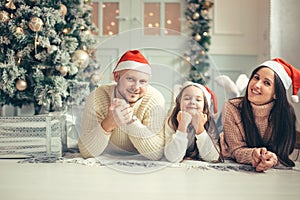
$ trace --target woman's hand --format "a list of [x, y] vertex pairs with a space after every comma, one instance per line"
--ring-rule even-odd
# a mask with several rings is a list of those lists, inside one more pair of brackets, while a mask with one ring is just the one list
[[276, 154], [272, 152], [267, 150], [267, 149], [263, 147], [261, 148], [255, 148], [252, 153], [252, 166], [256, 168], [256, 171], [265, 171], [271, 168], [277, 164], [278, 160], [277, 156]]

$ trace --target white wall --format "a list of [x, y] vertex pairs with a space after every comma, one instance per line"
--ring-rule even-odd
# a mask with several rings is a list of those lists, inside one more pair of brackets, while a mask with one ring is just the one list
[[[280, 57], [284, 59], [300, 70], [300, 35], [299, 37], [300, 31], [299, 21], [300, 17], [300, 0], [271, 0], [271, 35], [270, 39], [271, 45], [270, 52], [272, 58], [276, 57]], [[298, 120], [298, 129], [300, 129], [300, 103], [294, 104], [294, 105]]]
[[[234, 81], [239, 73], [247, 73], [249, 76], [255, 66], [266, 60], [276, 57], [281, 57], [300, 70], [300, 28], [299, 24], [300, 14], [300, 0], [255, 0], [251, 1], [243, 0], [229, 0], [225, 1], [219, 0], [214, 0], [215, 4], [213, 9], [212, 42], [210, 54], [214, 61], [219, 72], [230, 76]], [[227, 98], [218, 86], [213, 85], [215, 91], [218, 95], [219, 109]], [[298, 120], [297, 126], [300, 130], [300, 103], [294, 104], [295, 109]]]
[[[270, 58], [270, 42], [269, 38], [270, 30], [270, 4], [269, 0], [218, 0], [214, 0], [214, 5], [211, 13], [212, 23], [211, 30], [212, 42], [209, 53], [215, 64], [216, 70], [214, 75], [224, 74], [229, 76], [234, 81], [236, 80], [239, 74], [244, 73], [249, 76], [252, 71], [257, 65]], [[210, 84], [218, 97], [219, 111], [229, 96], [225, 93], [223, 88], [213, 83], [214, 80], [211, 80]]]
[[271, 57], [277, 56], [281, 56], [284, 60], [285, 59], [299, 69], [300, 69], [300, 59], [299, 55], [300, 49], [300, 35], [299, 37], [300, 29], [299, 23], [300, 15], [300, 0], [284, 0], [286, 1], [278, 0], [272, 0], [271, 3]]

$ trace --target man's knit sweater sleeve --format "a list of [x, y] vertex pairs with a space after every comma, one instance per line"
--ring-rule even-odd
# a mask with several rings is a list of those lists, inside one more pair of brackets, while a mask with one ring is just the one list
[[222, 114], [223, 128], [225, 140], [228, 146], [229, 150], [228, 150], [231, 155], [231, 157], [237, 161], [239, 163], [251, 164], [253, 148], [248, 148], [246, 143], [244, 131], [240, 113], [238, 109], [232, 104], [228, 101], [224, 104], [224, 106]]
[[164, 124], [166, 115], [165, 106], [165, 100], [161, 93], [157, 90], [151, 86], [148, 86], [147, 94], [143, 97], [142, 101], [138, 109], [135, 110], [135, 114], [137, 118], [133, 123], [119, 127], [128, 135], [130, 140], [139, 153], [145, 157], [152, 160], [159, 160], [163, 156], [163, 152], [165, 143], [164, 134]]
[[[95, 90], [87, 97], [84, 111], [82, 120], [82, 124], [80, 136], [78, 143], [78, 145], [81, 155], [85, 158], [92, 157], [96, 157], [100, 155], [105, 149], [109, 143], [110, 133], [108, 133], [102, 128], [101, 123], [105, 117], [110, 100], [108, 95], [104, 95], [103, 89], [99, 88]], [[101, 95], [98, 95], [100, 91]]]

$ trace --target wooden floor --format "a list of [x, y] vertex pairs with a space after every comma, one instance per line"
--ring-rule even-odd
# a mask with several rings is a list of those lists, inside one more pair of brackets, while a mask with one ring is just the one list
[[294, 200], [299, 200], [300, 196], [300, 162], [297, 161], [295, 170], [284, 170], [272, 169], [263, 173], [230, 170], [226, 171], [211, 169], [207, 170], [199, 168], [173, 167], [165, 167], [143, 173], [136, 174], [131, 172], [121, 171], [105, 166], [90, 166], [73, 163], [19, 163], [14, 159], [2, 159], [0, 162], [0, 200], [55, 200], [91, 200], [96, 199], [109, 200], [122, 199], [139, 200], [156, 199], [169, 200], [202, 199], [233, 200], [237, 199], [242, 200], [257, 200], [261, 199], [266, 200], [279, 200], [283, 199]]

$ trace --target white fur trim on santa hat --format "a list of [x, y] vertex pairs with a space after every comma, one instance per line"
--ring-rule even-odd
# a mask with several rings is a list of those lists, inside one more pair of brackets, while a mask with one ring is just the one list
[[292, 102], [297, 103], [299, 102], [299, 96], [295, 95], [292, 95], [291, 98]]
[[135, 70], [146, 73], [147, 74], [151, 75], [151, 67], [147, 64], [139, 62], [133, 61], [123, 61], [121, 62], [120, 62], [113, 72], [119, 71], [127, 69]]
[[263, 63], [259, 66], [265, 66], [270, 68], [278, 75], [282, 82], [286, 90], [288, 90], [292, 83], [292, 80], [288, 74], [285, 70], [283, 66], [279, 63], [275, 61], [267, 61]]
[[203, 92], [208, 103], [209, 107], [211, 107], [211, 99], [212, 99], [211, 95], [207, 90], [205, 87], [200, 84], [189, 81], [187, 81], [183, 83], [183, 88], [191, 85], [192, 87], [192, 85], [200, 88]]

